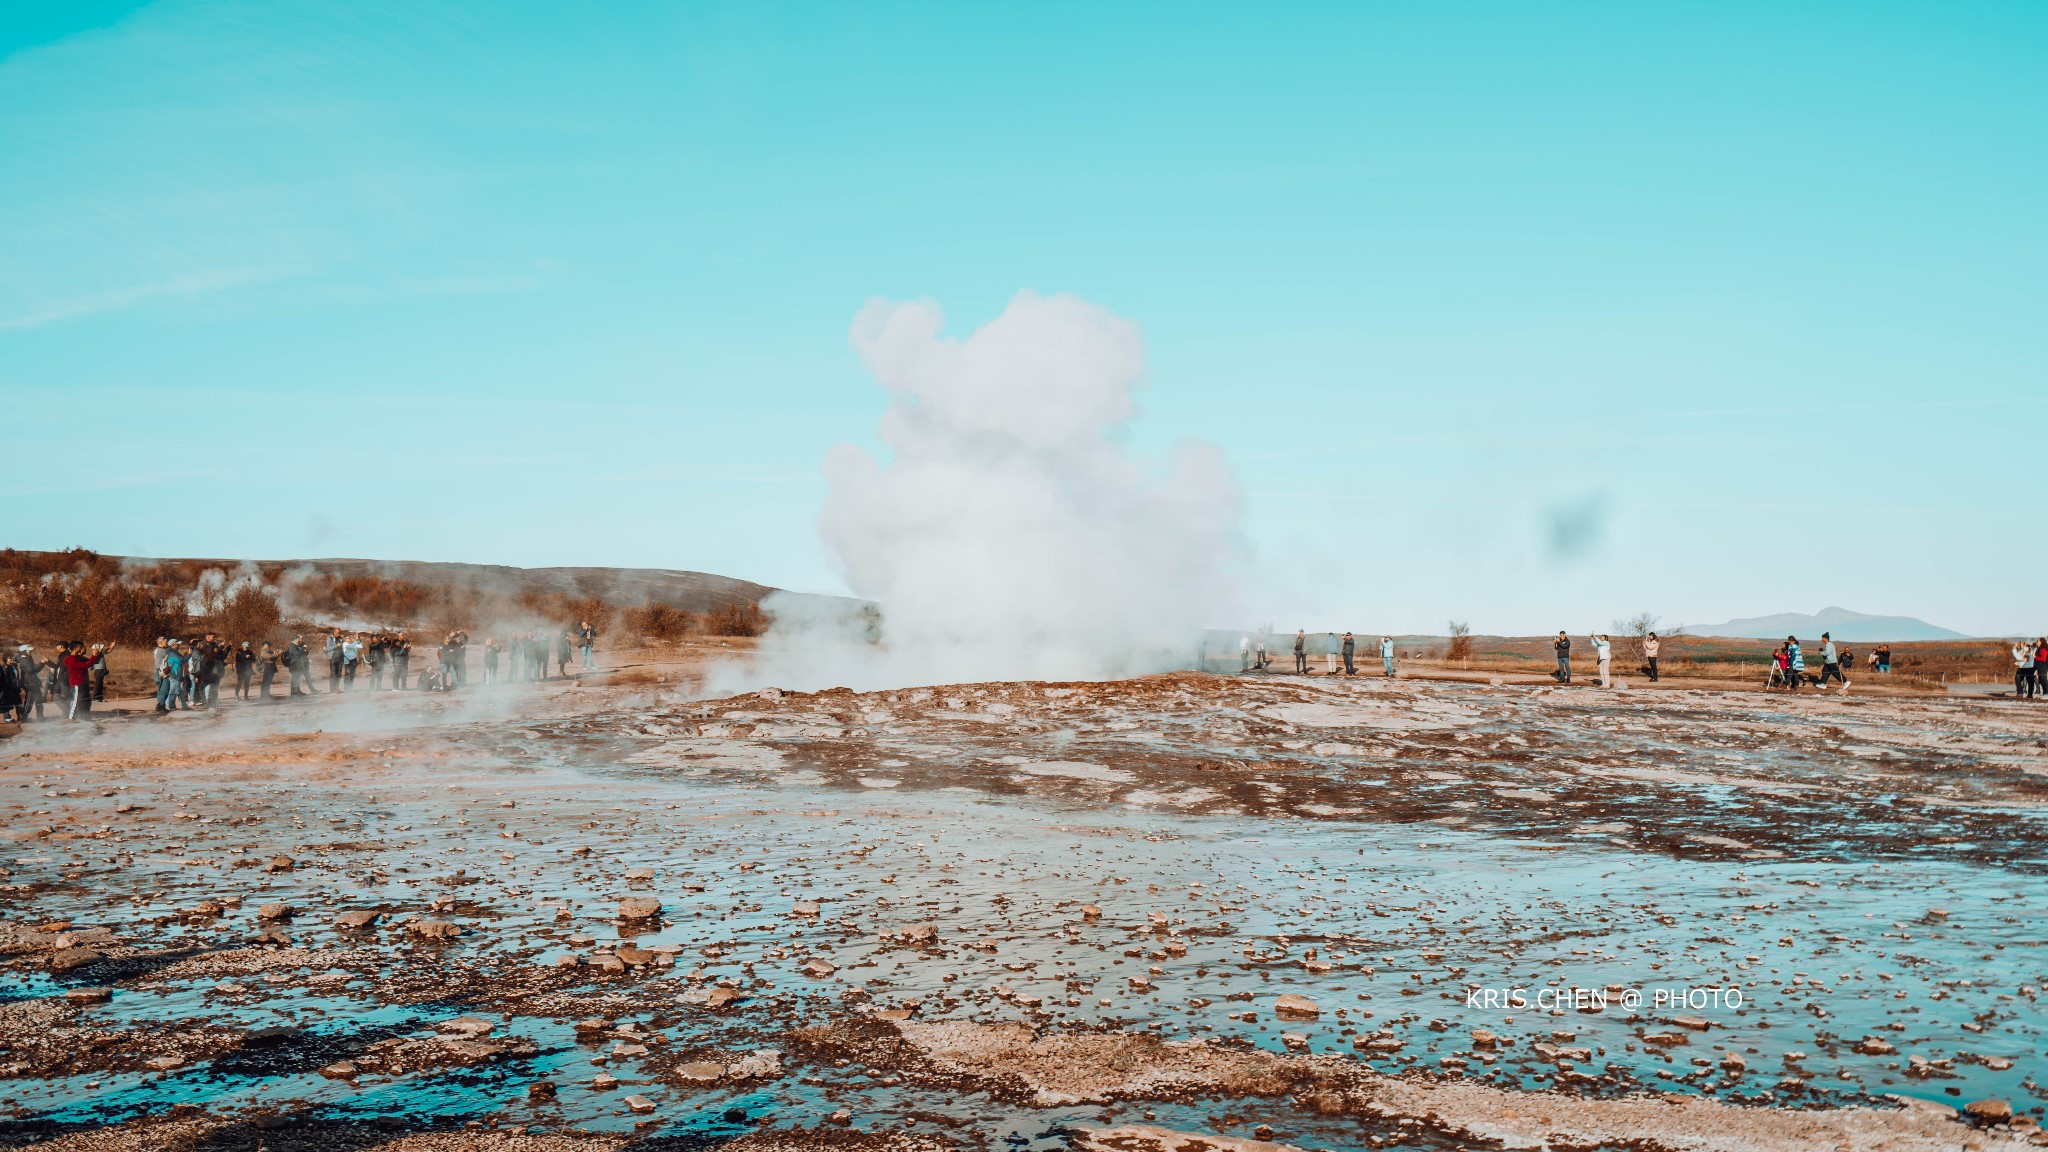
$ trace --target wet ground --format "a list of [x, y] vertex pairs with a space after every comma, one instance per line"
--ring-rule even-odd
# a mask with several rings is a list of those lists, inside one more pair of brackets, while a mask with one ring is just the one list
[[507, 686], [463, 697], [363, 697], [296, 708], [36, 728], [0, 747], [0, 1145], [143, 1147], [618, 1146], [1097, 1148], [1171, 1152], [1180, 1133], [1319, 1148], [1993, 1148], [2034, 1144], [2048, 1081], [2048, 710], [2001, 702], [1187, 675], [1106, 684], [981, 686], [693, 700], [659, 689]]

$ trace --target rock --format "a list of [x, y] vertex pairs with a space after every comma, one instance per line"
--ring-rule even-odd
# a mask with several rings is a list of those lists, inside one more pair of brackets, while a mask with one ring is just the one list
[[706, 1084], [715, 1082], [726, 1076], [726, 1068], [722, 1065], [710, 1062], [694, 1062], [681, 1065], [677, 1070], [677, 1077], [687, 1083]]
[[630, 1095], [623, 1100], [629, 1110], [637, 1114], [643, 1114], [652, 1113], [655, 1109], [655, 1104], [644, 1096], [636, 1095]]
[[496, 1027], [496, 1023], [486, 1018], [475, 1016], [464, 1016], [440, 1022], [436, 1027], [438, 1031], [464, 1038], [479, 1038], [490, 1034]]
[[351, 910], [335, 914], [332, 921], [335, 927], [345, 930], [361, 930], [374, 924], [380, 917], [380, 913], [369, 910]]
[[101, 953], [92, 949], [80, 947], [60, 950], [49, 957], [48, 966], [52, 972], [60, 974], [97, 963], [105, 958]]
[[642, 921], [655, 918], [660, 914], [662, 907], [660, 899], [652, 897], [631, 897], [620, 900], [618, 918], [624, 921]]
[[429, 918], [421, 918], [406, 925], [409, 932], [424, 939], [435, 940], [453, 939], [462, 933], [460, 926], [447, 921]]
[[727, 1070], [728, 1075], [738, 1078], [747, 1079], [776, 1078], [783, 1075], [780, 1050], [774, 1049], [760, 1049], [743, 1058]]
[[1275, 999], [1274, 1006], [1276, 1013], [1289, 1016], [1302, 1016], [1313, 1017], [1319, 1015], [1319, 1009], [1315, 1002], [1307, 997], [1296, 994], [1283, 994]]
[[292, 906], [281, 903], [268, 903], [261, 906], [257, 913], [257, 919], [267, 921], [278, 921], [291, 919], [295, 915], [295, 910]]
[[2011, 1105], [2005, 1100], [1987, 1098], [1971, 1102], [1965, 1105], [1964, 1111], [1973, 1118], [1992, 1123], [2009, 1123], [2014, 1115]]
[[836, 971], [836, 966], [821, 958], [814, 958], [803, 966], [801, 970], [805, 974], [818, 979], [822, 979], [833, 975]]

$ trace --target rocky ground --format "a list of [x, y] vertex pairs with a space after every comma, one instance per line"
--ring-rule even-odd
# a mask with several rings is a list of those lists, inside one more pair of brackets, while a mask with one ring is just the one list
[[392, 694], [27, 729], [0, 748], [0, 1148], [999, 1148], [1159, 1152], [1269, 1148], [1990, 1149], [2038, 1146], [2047, 1067], [2048, 709], [1984, 701], [1186, 674], [1104, 684], [1003, 684], [700, 700], [660, 683], [513, 685], [446, 695]]

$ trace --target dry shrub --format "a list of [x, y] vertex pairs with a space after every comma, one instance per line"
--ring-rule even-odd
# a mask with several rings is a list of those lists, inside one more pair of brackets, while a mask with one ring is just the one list
[[18, 588], [13, 608], [15, 617], [31, 630], [68, 639], [110, 640], [133, 645], [150, 645], [157, 636], [176, 634], [185, 627], [187, 619], [182, 598], [144, 586], [131, 585], [93, 573], [71, 582], [55, 579]]
[[756, 602], [741, 602], [726, 605], [704, 617], [704, 630], [707, 634], [719, 636], [750, 637], [759, 636], [765, 633], [769, 624], [769, 619]]
[[696, 614], [661, 603], [649, 603], [639, 608], [628, 610], [624, 615], [625, 628], [630, 634], [664, 642], [674, 642], [700, 630], [701, 624]]
[[1445, 658], [1451, 661], [1469, 661], [1472, 653], [1472, 644], [1469, 623], [1453, 620], [1448, 623], [1450, 639]]
[[243, 585], [230, 592], [210, 621], [210, 629], [223, 637], [254, 642], [281, 637], [282, 617], [276, 597], [265, 589], [252, 585]]

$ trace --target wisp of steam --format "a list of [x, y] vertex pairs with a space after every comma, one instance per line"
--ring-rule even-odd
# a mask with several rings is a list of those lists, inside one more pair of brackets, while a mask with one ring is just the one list
[[931, 302], [866, 304], [851, 326], [851, 346], [891, 400], [879, 426], [882, 459], [849, 444], [834, 448], [823, 463], [829, 489], [819, 528], [854, 593], [879, 605], [879, 621], [822, 620], [769, 598], [774, 624], [748, 679], [791, 687], [876, 687], [989, 680], [1106, 678], [1188, 665], [1206, 626], [1228, 612], [1240, 560], [1240, 494], [1220, 448], [1182, 441], [1159, 460], [1141, 458], [1122, 444], [1144, 376], [1144, 344], [1137, 326], [1079, 298], [1023, 292], [995, 319], [962, 340], [942, 336], [943, 313]]

